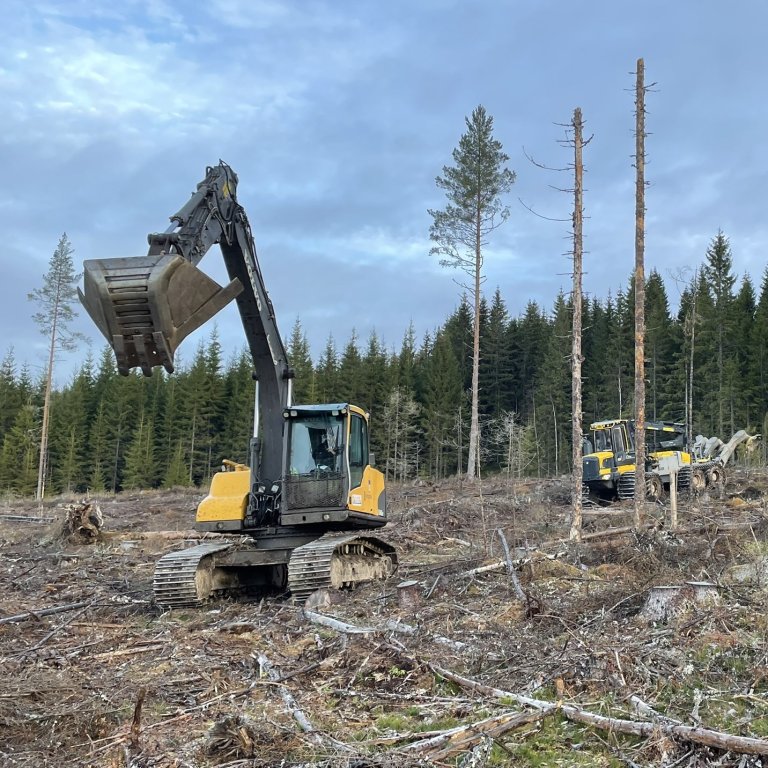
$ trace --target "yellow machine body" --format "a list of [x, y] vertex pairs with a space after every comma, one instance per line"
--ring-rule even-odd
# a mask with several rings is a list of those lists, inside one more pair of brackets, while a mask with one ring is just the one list
[[215, 474], [212, 479], [209, 492], [197, 508], [196, 517], [196, 523], [213, 523], [225, 521], [244, 521], [251, 487], [251, 473], [249, 468], [245, 465], [225, 460], [224, 465], [225, 469]]

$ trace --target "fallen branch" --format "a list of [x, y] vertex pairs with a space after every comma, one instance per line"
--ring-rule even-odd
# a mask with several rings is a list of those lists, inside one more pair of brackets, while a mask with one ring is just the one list
[[459, 576], [471, 576], [503, 569], [507, 566], [504, 560], [498, 560], [498, 561], [474, 568], [460, 573]]
[[94, 655], [90, 658], [102, 660], [115, 657], [133, 655], [139, 654], [152, 651], [161, 650], [166, 646], [163, 644], [154, 644], [137, 647], [128, 648], [105, 652]]
[[39, 649], [49, 641], [53, 637], [62, 630], [74, 622], [79, 617], [83, 615], [92, 606], [95, 600], [90, 602], [82, 609], [68, 619], [45, 635], [39, 642], [27, 649], [19, 652], [14, 655], [26, 655]]
[[495, 697], [515, 701], [522, 705], [533, 707], [545, 713], [560, 712], [566, 719], [602, 729], [643, 737], [647, 737], [659, 732], [671, 737], [675, 737], [703, 745], [745, 754], [768, 755], [768, 740], [756, 738], [737, 736], [709, 729], [668, 723], [658, 719], [653, 722], [641, 722], [598, 715], [571, 705], [544, 701], [484, 685], [429, 663], [430, 668], [437, 674], [470, 690]]
[[131, 726], [128, 738], [127, 749], [130, 757], [140, 752], [141, 719], [142, 709], [146, 694], [146, 688], [142, 687], [139, 691], [134, 709]]
[[[518, 568], [539, 559], [544, 560], [556, 560], [565, 556], [567, 552], [559, 551], [553, 554], [544, 554], [543, 552], [537, 551], [535, 555], [518, 558], [513, 560], [509, 559], [503, 559], [462, 572], [457, 575], [467, 577], [504, 569], [509, 567], [510, 561], [514, 567]], [[554, 542], [562, 545], [563, 541]]]
[[630, 695], [629, 701], [633, 709], [639, 714], [666, 722], [678, 725], [682, 724], [682, 722], [674, 718], [672, 718], [659, 712], [641, 699], [635, 695]]
[[508, 574], [513, 585], [516, 594], [521, 602], [525, 603], [529, 602], [528, 596], [523, 590], [516, 573], [515, 566], [512, 561], [508, 544], [502, 529], [498, 528], [496, 532], [502, 544], [505, 556], [505, 560]]
[[402, 747], [402, 751], [414, 751], [428, 754], [430, 760], [437, 760], [446, 758], [460, 751], [466, 751], [475, 743], [486, 737], [496, 738], [523, 725], [540, 720], [548, 714], [546, 712], [537, 711], [533, 712], [505, 712], [468, 725], [458, 726], [441, 732], [429, 738]]
[[310, 622], [333, 629], [344, 634], [369, 634], [378, 631], [373, 627], [360, 627], [346, 623], [334, 618], [310, 610], [304, 609], [303, 614]]
[[[311, 740], [317, 745], [322, 745], [323, 739], [300, 708], [290, 692], [286, 689], [284, 685], [280, 685], [280, 693], [285, 705], [301, 729], [301, 730], [310, 735]], [[267, 657], [262, 653], [257, 653], [256, 657], [259, 664], [260, 672], [274, 682], [279, 684], [281, 675], [276, 671]]]
[[[384, 626], [388, 631], [414, 636], [420, 631], [417, 628], [399, 621], [400, 620], [388, 620]], [[468, 644], [438, 635], [431, 635], [431, 638], [435, 643], [449, 647], [457, 651], [462, 651], [469, 648]]]
[[0, 625], [3, 624], [18, 622], [27, 620], [31, 618], [37, 618], [78, 609], [83, 607], [90, 606], [93, 602], [79, 602], [57, 606], [50, 608], [37, 610], [11, 616], [0, 618]]
[[[412, 626], [396, 620], [388, 620], [383, 628], [356, 626], [310, 610], [304, 609], [303, 614], [306, 619], [313, 623], [331, 628], [345, 634], [366, 634], [381, 633], [388, 631], [412, 636], [417, 634], [419, 630]], [[433, 635], [432, 640], [439, 644], [447, 646], [459, 651], [463, 651], [468, 647], [465, 643], [438, 635]]]

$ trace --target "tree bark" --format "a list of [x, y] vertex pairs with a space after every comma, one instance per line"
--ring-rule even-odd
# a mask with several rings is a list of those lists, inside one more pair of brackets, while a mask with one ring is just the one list
[[53, 372], [57, 330], [59, 299], [57, 287], [57, 297], [54, 305], [49, 353], [44, 400], [40, 447], [36, 500], [43, 501], [45, 488], [45, 478], [47, 467], [47, 460], [48, 440]]
[[635, 155], [636, 175], [635, 250], [635, 275], [634, 279], [635, 301], [635, 430], [634, 438], [635, 460], [634, 522], [636, 527], [641, 527], [646, 497], [645, 474], [645, 376], [644, 365], [645, 315], [644, 309], [645, 295], [644, 261], [645, 209], [644, 195], [645, 187], [644, 163], [645, 159], [645, 109], [644, 62], [641, 57], [637, 61], [636, 84], [636, 151]]
[[583, 127], [581, 108], [575, 108], [572, 123], [574, 134], [574, 165], [575, 173], [573, 227], [573, 284], [572, 357], [572, 486], [571, 501], [573, 509], [570, 532], [570, 539], [580, 541], [582, 522], [582, 492], [583, 476], [582, 453], [582, 392], [581, 387], [582, 365], [582, 292], [583, 250], [583, 160], [582, 156], [583, 142], [582, 131]]
[[481, 210], [479, 196], [478, 199], [476, 217], [475, 247], [474, 291], [473, 355], [470, 428], [467, 470], [466, 475], [468, 480], [473, 480], [479, 476], [478, 468], [479, 464], [479, 373], [480, 315], [482, 254], [481, 247]]

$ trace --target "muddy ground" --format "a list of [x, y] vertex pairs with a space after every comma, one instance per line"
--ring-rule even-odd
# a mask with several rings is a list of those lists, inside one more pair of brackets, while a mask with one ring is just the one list
[[[0, 504], [0, 766], [333, 766], [498, 765], [521, 766], [759, 766], [768, 743], [768, 476], [767, 472], [733, 472], [724, 493], [679, 500], [679, 531], [669, 531], [667, 505], [648, 506], [649, 527], [633, 532], [631, 505], [588, 509], [583, 543], [567, 542], [570, 511], [567, 481], [485, 481], [481, 488], [454, 484], [411, 486], [390, 491], [392, 521], [382, 533], [400, 550], [400, 568], [388, 582], [366, 585], [305, 610], [283, 597], [239, 596], [213, 601], [203, 609], [162, 611], [152, 603], [152, 564], [165, 552], [183, 547], [201, 494], [189, 491], [129, 494], [93, 499], [105, 523], [97, 536], [70, 537], [62, 524], [72, 499]], [[682, 586], [672, 601], [655, 614], [643, 607], [653, 586]], [[515, 567], [510, 577], [497, 529], [503, 530]], [[683, 725], [716, 732], [707, 744]], [[620, 732], [625, 722], [640, 724], [633, 734]]]

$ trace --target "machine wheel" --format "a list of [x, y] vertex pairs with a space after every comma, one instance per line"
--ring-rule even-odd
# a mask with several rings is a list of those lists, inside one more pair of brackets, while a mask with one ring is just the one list
[[655, 474], [647, 475], [646, 482], [646, 493], [648, 498], [653, 501], [662, 501], [665, 495], [665, 488], [661, 477]]
[[707, 476], [705, 472], [702, 468], [693, 468], [692, 473], [690, 487], [691, 491], [695, 494], [703, 492], [707, 484]]
[[709, 471], [707, 475], [707, 484], [711, 486], [724, 486], [726, 479], [726, 475], [724, 467], [715, 464]]

